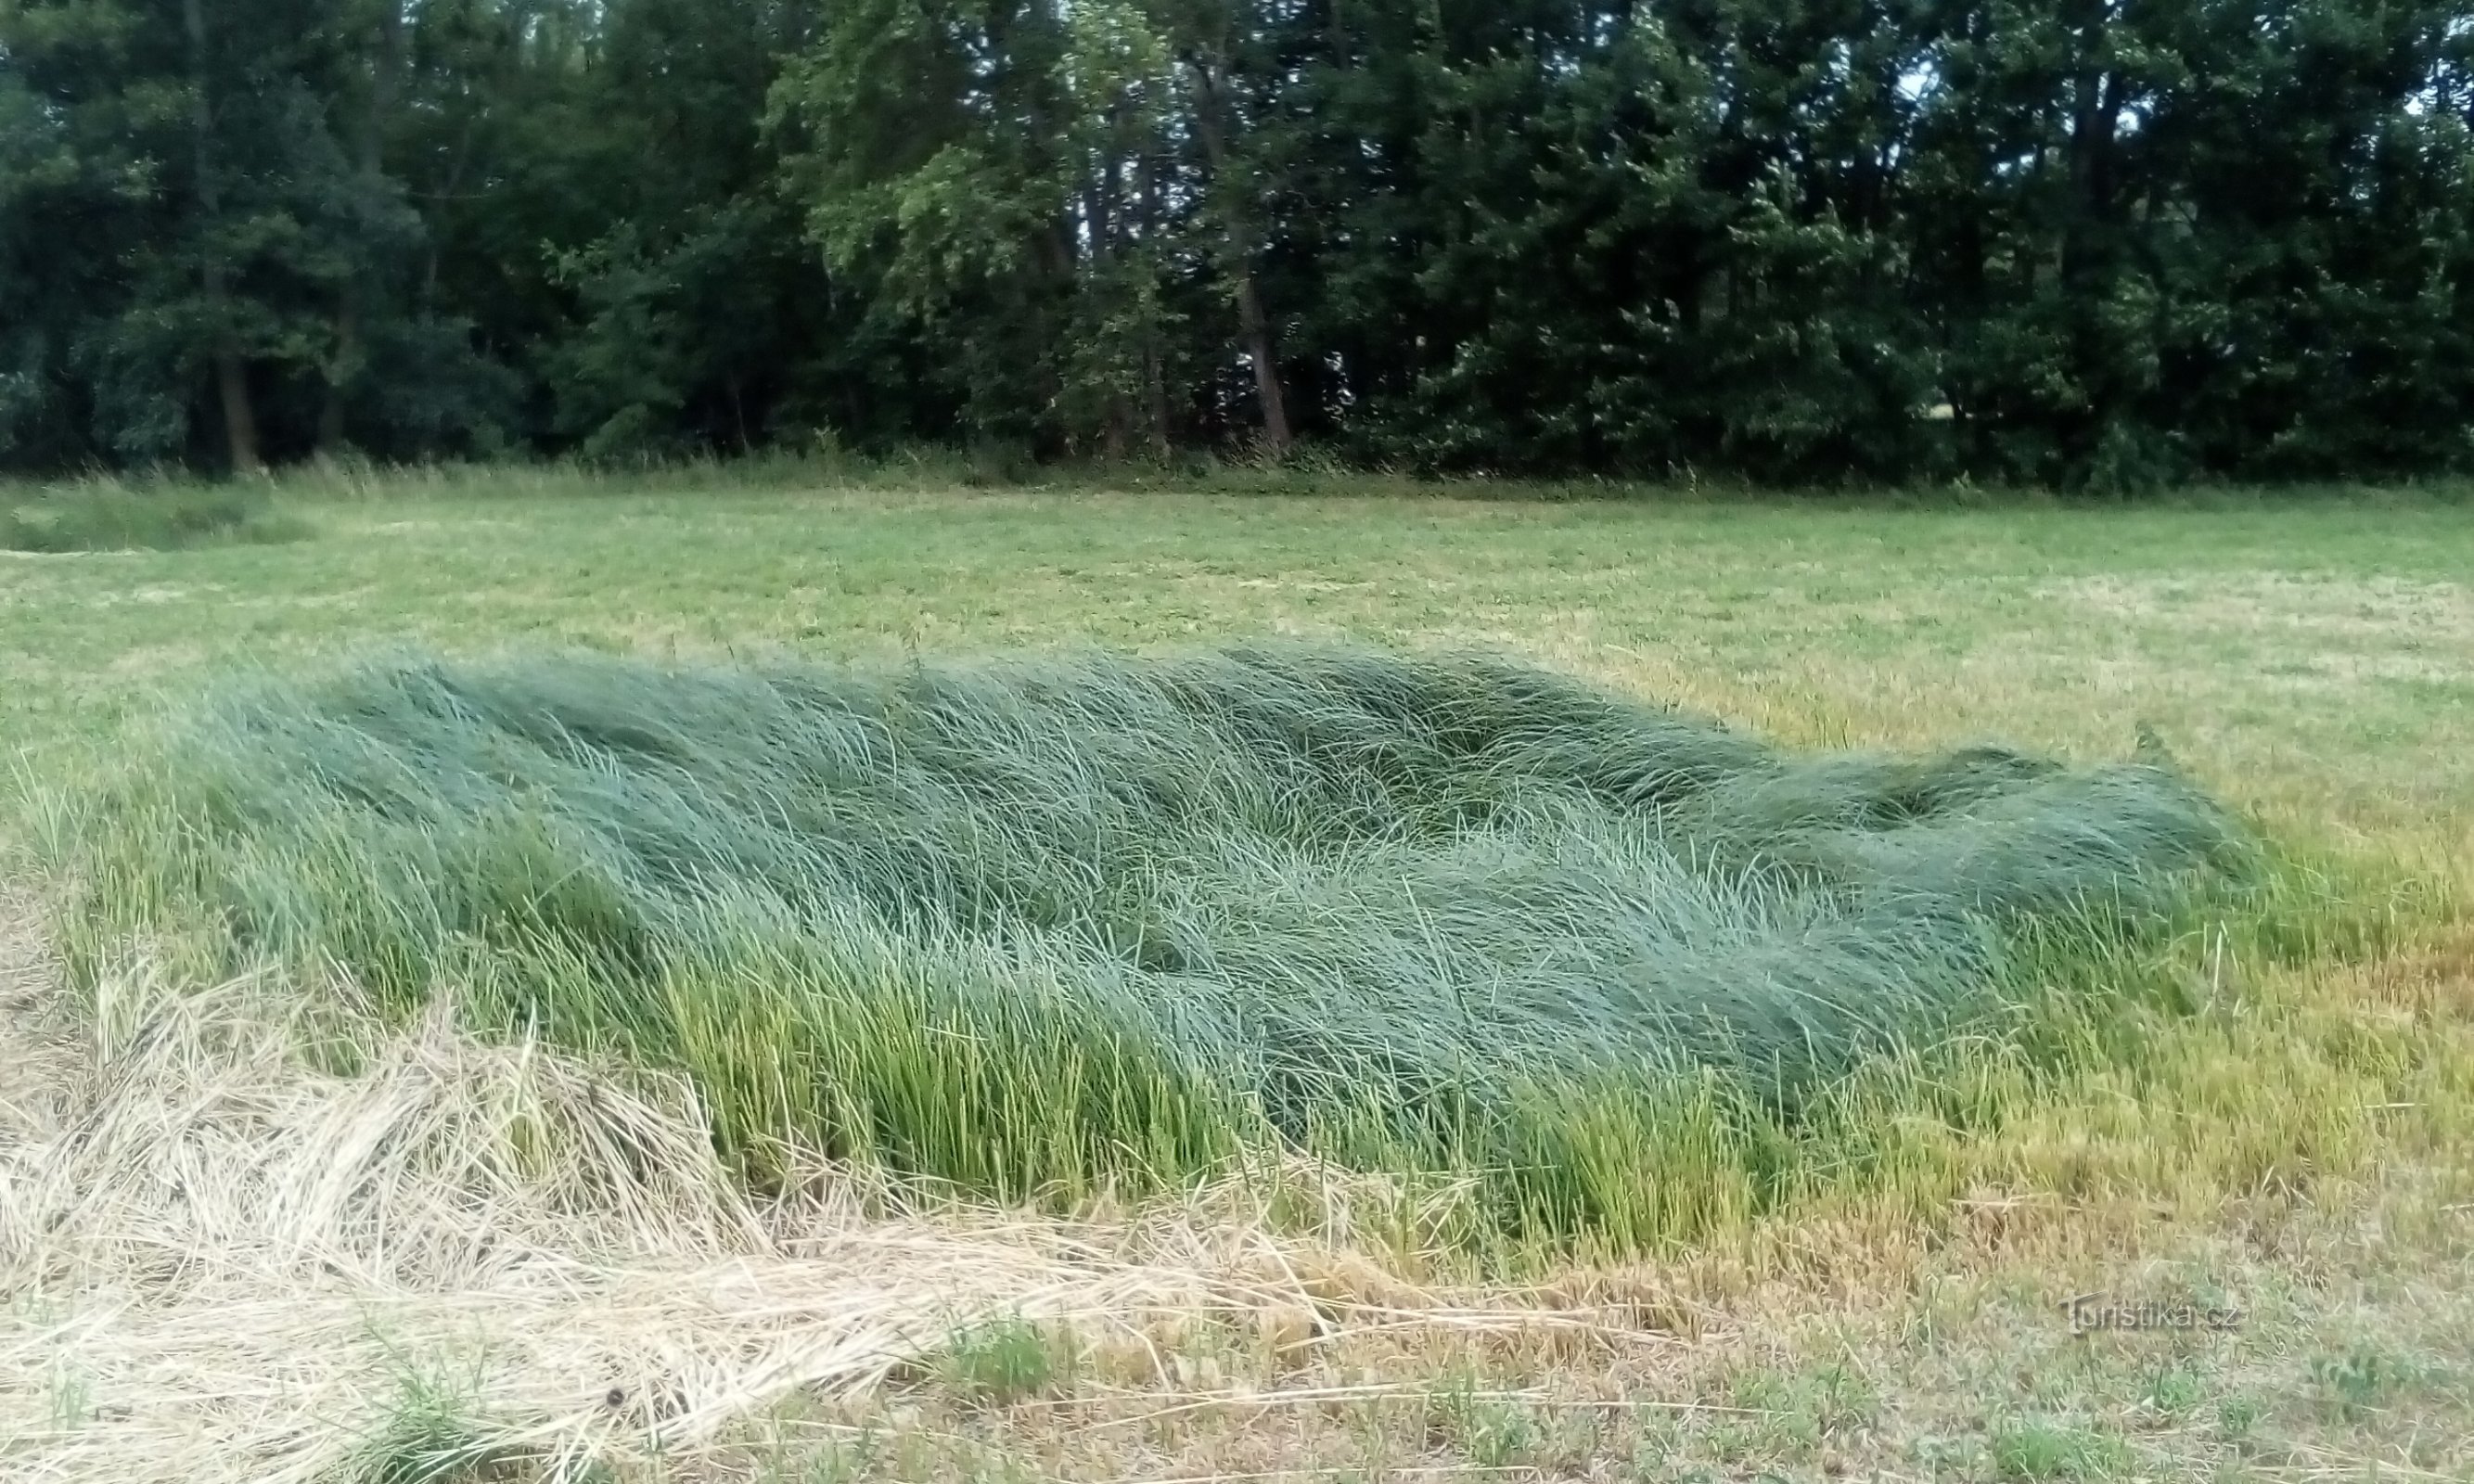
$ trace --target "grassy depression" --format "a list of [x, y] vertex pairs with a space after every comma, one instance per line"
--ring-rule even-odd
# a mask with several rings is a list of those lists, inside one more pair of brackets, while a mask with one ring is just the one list
[[1922, 758], [1784, 750], [1699, 716], [1644, 705], [1514, 662], [1291, 643], [1134, 659], [1095, 651], [953, 665], [669, 667], [605, 657], [365, 663], [315, 683], [259, 681], [182, 718], [128, 770], [56, 823], [55, 849], [85, 898], [68, 947], [90, 977], [139, 937], [204, 972], [268, 964], [400, 1015], [448, 994], [477, 1023], [689, 1071], [738, 1161], [761, 1180], [797, 1145], [1007, 1198], [1189, 1180], [1271, 1149], [1466, 1181], [1487, 1229], [1661, 1243], [1880, 1156], [1903, 1107], [1964, 1121], [1984, 1086], [2119, 1052], [2120, 1034], [2171, 1000], [2160, 956], [2206, 904], [2259, 877], [2258, 854], [2226, 814], [2159, 761], [2075, 767], [1996, 747]]

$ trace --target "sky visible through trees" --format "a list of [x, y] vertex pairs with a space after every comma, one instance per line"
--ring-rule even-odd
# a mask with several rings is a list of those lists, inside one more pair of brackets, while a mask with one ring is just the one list
[[1664, 475], [1686, 469], [1785, 483], [1966, 479], [2120, 492], [2189, 480], [2421, 476], [2474, 467], [2474, 18], [2450, 0], [0, 0], [0, 468], [24, 474], [173, 463], [238, 472], [350, 448], [381, 459], [568, 453], [601, 459], [943, 442], [1030, 458], [1152, 458], [1199, 449], [1315, 447], [1346, 460], [1416, 471]]

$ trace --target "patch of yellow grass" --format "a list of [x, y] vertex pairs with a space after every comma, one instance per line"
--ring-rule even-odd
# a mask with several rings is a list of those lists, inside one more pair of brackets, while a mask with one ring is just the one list
[[49, 1000], [18, 996], [1, 1051], [0, 1086], [54, 1088], [51, 1099], [12, 1104], [0, 1152], [0, 1462], [23, 1477], [253, 1481], [335, 1480], [401, 1453], [404, 1467], [516, 1457], [684, 1468], [744, 1421], [787, 1401], [862, 1395], [968, 1324], [1015, 1315], [1145, 1351], [1156, 1327], [1206, 1321], [1294, 1340], [1315, 1331], [1601, 1326], [1524, 1300], [1476, 1301], [1409, 1284], [1306, 1241], [1277, 1236], [1241, 1198], [1082, 1224], [964, 1212], [900, 1217], [828, 1169], [788, 1198], [760, 1203], [724, 1177], [694, 1097], [681, 1082], [583, 1065], [533, 1045], [481, 1046], [452, 1032], [444, 1017], [369, 1047], [349, 1075], [305, 1066], [300, 1048], [321, 1038], [288, 998], [248, 983], [175, 993], [136, 977], [106, 985], [77, 1038], [27, 1033]]

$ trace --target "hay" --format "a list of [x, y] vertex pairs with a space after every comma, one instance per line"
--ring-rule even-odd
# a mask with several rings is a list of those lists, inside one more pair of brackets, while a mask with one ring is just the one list
[[[1227, 1210], [1168, 1209], [1118, 1226], [958, 1212], [939, 1219], [871, 1216], [851, 1180], [820, 1171], [799, 1199], [759, 1203], [724, 1173], [692, 1093], [677, 1080], [588, 1066], [535, 1044], [484, 1045], [453, 1031], [443, 1013], [374, 1047], [352, 1076], [304, 1066], [298, 1004], [247, 982], [176, 994], [137, 978], [107, 985], [83, 1043], [0, 1026], [0, 1086], [42, 1080], [67, 1094], [39, 1123], [13, 1118], [0, 1138], [0, 1463], [10, 1477], [303, 1484], [513, 1461], [551, 1474], [588, 1461], [691, 1471], [744, 1422], [789, 1399], [861, 1397], [967, 1325], [1005, 1315], [1059, 1323], [1089, 1340], [1140, 1335], [1156, 1315], [1218, 1316], [1243, 1326], [1309, 1311], [1345, 1329], [1352, 1305], [1309, 1290], [1316, 1252]], [[1395, 1286], [1371, 1322], [1461, 1328], [1559, 1322], [1516, 1307], [1489, 1308]], [[20, 1000], [15, 1022], [49, 1008]]]

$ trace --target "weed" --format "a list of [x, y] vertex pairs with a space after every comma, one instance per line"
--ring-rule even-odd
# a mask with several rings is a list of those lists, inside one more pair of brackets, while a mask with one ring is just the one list
[[1706, 1443], [1715, 1455], [1739, 1464], [1771, 1463], [1808, 1465], [1820, 1458], [1826, 1441], [1874, 1424], [1880, 1405], [1872, 1386], [1844, 1365], [1827, 1364], [1806, 1370], [1748, 1369], [1735, 1374], [1727, 1389], [1731, 1414], [1709, 1428]]
[[2323, 1396], [2342, 1417], [2353, 1419], [2374, 1410], [2406, 1386], [2413, 1378], [2412, 1369], [2386, 1350], [2360, 1344], [2340, 1354], [2316, 1357], [2311, 1366], [2312, 1376]]
[[2219, 1434], [2228, 1443], [2239, 1444], [2249, 1440], [2258, 1424], [2266, 1415], [2266, 1406], [2258, 1398], [2246, 1394], [2238, 1394], [2221, 1399], [2217, 1408], [2216, 1417]]
[[958, 1328], [924, 1363], [923, 1370], [944, 1392], [965, 1402], [1000, 1406], [1047, 1394], [1069, 1381], [1074, 1369], [1073, 1350], [1062, 1335], [1025, 1319], [1007, 1316]]
[[866, 1475], [876, 1450], [873, 1435], [853, 1441], [832, 1440], [792, 1450], [782, 1448], [759, 1463], [755, 1484], [856, 1484]]
[[2129, 1451], [2120, 1440], [2076, 1426], [2037, 1420], [2021, 1420], [2003, 1423], [1992, 1432], [1988, 1445], [1988, 1460], [1996, 1478], [2006, 1481], [2073, 1480], [2101, 1480], [2119, 1476], [2129, 1468]]
[[1642, 1424], [1635, 1437], [1629, 1459], [1629, 1476], [1637, 1481], [1661, 1480], [1670, 1476], [1672, 1463], [1686, 1445], [1682, 1429], [1666, 1418], [1655, 1418]]
[[409, 1373], [400, 1379], [398, 1401], [368, 1443], [352, 1475], [361, 1484], [482, 1484], [508, 1476], [516, 1460], [483, 1440], [471, 1413], [469, 1399], [460, 1391]]
[[90, 1378], [82, 1373], [64, 1365], [55, 1365], [51, 1378], [50, 1397], [51, 1424], [55, 1431], [69, 1432], [87, 1423], [94, 1415], [93, 1389]]
[[1549, 1432], [1532, 1408], [1516, 1400], [1485, 1396], [1476, 1391], [1473, 1378], [1465, 1375], [1434, 1397], [1437, 1416], [1447, 1437], [1466, 1460], [1480, 1471], [1500, 1472], [1529, 1462], [1548, 1441]]
[[2204, 1394], [2204, 1385], [2196, 1372], [2188, 1365], [2175, 1364], [2156, 1367], [2149, 1375], [2143, 1402], [2147, 1408], [2162, 1417], [2174, 1418], [2189, 1413], [2197, 1406]]

